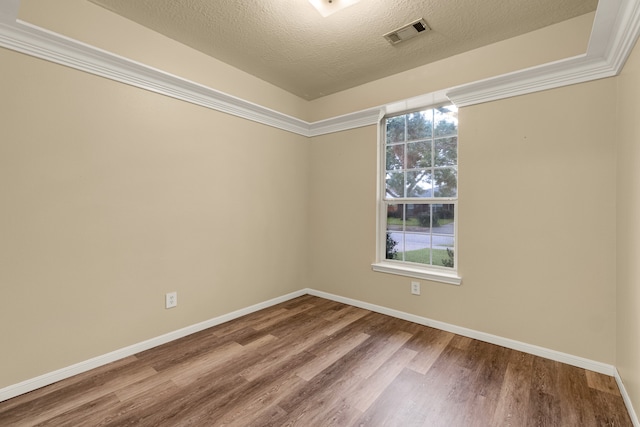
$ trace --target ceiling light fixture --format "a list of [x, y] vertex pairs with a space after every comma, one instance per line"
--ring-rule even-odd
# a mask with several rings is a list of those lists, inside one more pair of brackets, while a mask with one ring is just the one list
[[308, 0], [324, 18], [334, 13], [354, 4], [358, 3], [361, 0]]

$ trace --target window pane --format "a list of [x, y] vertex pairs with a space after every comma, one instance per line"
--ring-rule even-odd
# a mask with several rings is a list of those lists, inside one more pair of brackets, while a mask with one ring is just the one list
[[457, 108], [453, 106], [448, 106], [446, 107], [441, 107], [434, 110], [435, 132], [435, 136], [440, 136], [457, 135]]
[[[385, 225], [386, 251], [385, 258], [398, 261], [453, 268], [455, 244], [455, 210], [457, 194], [457, 107], [450, 105], [417, 112], [413, 112], [386, 119], [385, 124], [386, 137], [384, 149], [385, 157], [384, 161], [386, 212]], [[444, 203], [437, 203], [437, 198], [452, 198]]]
[[435, 197], [457, 197], [457, 168], [442, 168], [440, 169], [436, 169], [434, 173], [435, 189]]
[[434, 141], [435, 145], [435, 166], [453, 166], [457, 165], [457, 137], [452, 137], [448, 138], [439, 138]]
[[430, 248], [431, 244], [431, 236], [427, 234], [423, 234], [405, 233], [405, 250], [403, 254], [404, 261], [426, 264], [430, 264], [431, 250]]
[[405, 139], [405, 116], [396, 116], [398, 117], [393, 117], [386, 120], [386, 139], [387, 143], [399, 142], [403, 142]]
[[431, 170], [421, 170], [417, 171], [413, 171], [407, 172], [406, 187], [406, 197], [433, 197], [433, 188], [432, 183], [433, 179]]
[[386, 170], [399, 170], [404, 168], [404, 144], [399, 144], [397, 145], [393, 145], [387, 146], [386, 153]]
[[427, 111], [411, 113], [406, 115], [407, 119], [407, 141], [429, 138], [432, 136], [432, 114], [430, 110]]
[[455, 203], [435, 204], [424, 204], [420, 203], [404, 204], [392, 204], [387, 204], [386, 217], [386, 259], [453, 268], [454, 258], [455, 228]]
[[450, 236], [454, 236], [455, 213], [453, 204], [432, 204], [433, 216], [433, 221], [432, 230], [434, 234], [441, 234]]
[[386, 252], [385, 259], [393, 259], [402, 261], [403, 259], [404, 235], [403, 233], [399, 232], [386, 232]]
[[407, 169], [426, 168], [432, 166], [431, 140], [423, 141], [407, 144]]
[[386, 180], [386, 197], [391, 198], [397, 198], [404, 197], [404, 172], [387, 172], [385, 180]]
[[406, 204], [406, 231], [416, 232], [429, 233], [431, 228], [431, 205], [427, 204]]
[[453, 236], [441, 236], [433, 235], [433, 265], [435, 265], [453, 268], [454, 266], [454, 240]]
[[387, 231], [402, 231], [404, 228], [404, 205], [400, 204], [389, 204], [387, 207]]
[[446, 250], [447, 248], [452, 249], [454, 244], [454, 240], [453, 236], [446, 236], [434, 235], [433, 238], [433, 248], [435, 249], [439, 249]]
[[402, 261], [402, 252], [398, 257], [399, 247], [401, 248], [400, 239], [404, 238], [403, 237], [402, 233], [387, 233], [387, 247], [385, 255], [385, 259], [396, 259]]
[[433, 254], [433, 265], [436, 265], [446, 267], [453, 268], [455, 267], [454, 256], [454, 250], [452, 249], [444, 250], [434, 249]]

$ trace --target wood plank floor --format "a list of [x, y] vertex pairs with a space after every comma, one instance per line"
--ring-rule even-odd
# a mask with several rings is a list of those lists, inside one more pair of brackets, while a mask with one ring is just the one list
[[0, 403], [0, 426], [13, 426], [374, 426], [632, 426], [614, 379], [607, 376], [331, 301], [307, 295], [249, 315]]

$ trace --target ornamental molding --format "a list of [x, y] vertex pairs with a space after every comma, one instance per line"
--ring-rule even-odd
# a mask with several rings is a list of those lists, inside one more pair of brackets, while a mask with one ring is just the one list
[[28, 55], [153, 92], [307, 137], [312, 137], [377, 124], [383, 115], [400, 112], [402, 107], [417, 108], [448, 100], [462, 107], [618, 75], [631, 52], [640, 33], [640, 0], [608, 0], [599, 2], [587, 51], [585, 54], [408, 99], [315, 122], [308, 122], [132, 60], [17, 19], [20, 0], [4, 0], [0, 5], [0, 46]]
[[447, 96], [457, 107], [462, 107], [565, 86], [618, 75], [631, 52], [640, 33], [640, 0], [608, 0], [599, 2], [587, 50], [585, 54], [529, 68], [452, 88], [446, 91]]

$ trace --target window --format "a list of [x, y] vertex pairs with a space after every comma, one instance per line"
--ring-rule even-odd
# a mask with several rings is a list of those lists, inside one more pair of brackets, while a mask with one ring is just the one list
[[451, 104], [385, 118], [382, 124], [382, 151], [380, 212], [379, 262], [374, 265], [374, 270], [438, 280], [441, 276], [449, 283], [460, 283], [457, 276], [456, 241], [457, 194], [458, 172], [457, 158], [458, 132], [457, 108]]

